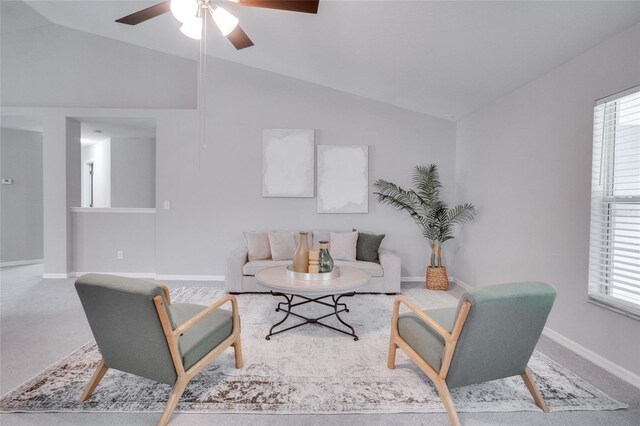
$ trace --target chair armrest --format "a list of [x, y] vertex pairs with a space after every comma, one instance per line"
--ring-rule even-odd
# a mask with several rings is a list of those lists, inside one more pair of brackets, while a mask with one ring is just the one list
[[232, 295], [228, 295], [215, 302], [181, 325], [173, 330], [173, 335], [177, 337], [196, 324], [210, 313], [219, 308], [224, 304], [231, 301], [232, 308], [233, 326], [234, 333], [239, 325], [237, 303], [236, 298]]
[[164, 297], [167, 304], [168, 305], [172, 304], [171, 303], [170, 292], [167, 286], [163, 284], [161, 287], [163, 292]]
[[[398, 296], [394, 303], [391, 330], [391, 338], [393, 343], [393, 339], [398, 337], [398, 326], [399, 310], [400, 304], [404, 304], [419, 318], [423, 321], [434, 331], [442, 336], [445, 341], [445, 346], [440, 371], [436, 372], [433, 367], [429, 366], [433, 374], [438, 374], [441, 379], [445, 380], [447, 376], [455, 349], [463, 327], [471, 308], [471, 304], [468, 300], [464, 300], [461, 304], [459, 309], [453, 326], [451, 332], [448, 331], [411, 301], [403, 296]], [[392, 364], [389, 364], [390, 368], [392, 368]]]
[[411, 301], [404, 296], [400, 296], [395, 299], [394, 305], [394, 318], [398, 318], [399, 309], [399, 305], [402, 304], [406, 306], [417, 316], [436, 332], [442, 336], [446, 341], [452, 340], [452, 334], [443, 327]]

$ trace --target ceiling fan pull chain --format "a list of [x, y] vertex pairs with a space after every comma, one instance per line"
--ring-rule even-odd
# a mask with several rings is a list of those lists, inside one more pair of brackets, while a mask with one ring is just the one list
[[201, 9], [201, 13], [202, 25], [199, 51], [198, 66], [197, 108], [198, 112], [198, 127], [199, 131], [197, 144], [198, 146], [198, 166], [200, 169], [202, 158], [202, 151], [207, 151], [206, 136], [206, 116], [205, 112], [206, 108], [206, 67], [207, 45], [207, 18], [206, 9]]

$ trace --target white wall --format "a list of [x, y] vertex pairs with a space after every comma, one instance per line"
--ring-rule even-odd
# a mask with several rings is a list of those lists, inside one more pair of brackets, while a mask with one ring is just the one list
[[3, 105], [51, 107], [88, 107], [195, 108], [197, 66], [196, 62], [56, 25], [48, 25], [1, 34], [0, 43], [2, 59], [2, 72], [0, 83]]
[[413, 165], [433, 162], [439, 165], [445, 187], [454, 192], [455, 127], [453, 123], [241, 65], [210, 59], [207, 91], [206, 130], [208, 149], [198, 153], [198, 123], [196, 114], [171, 117], [172, 123], [157, 123], [157, 203], [171, 200], [171, 210], [158, 210], [157, 273], [164, 274], [224, 275], [226, 255], [233, 249], [244, 244], [243, 231], [266, 229], [360, 229], [387, 234], [382, 245], [398, 252], [402, 257], [402, 276], [423, 277], [426, 264], [427, 246], [418, 229], [409, 216], [377, 203], [374, 196], [369, 195], [369, 214], [316, 214], [316, 198], [262, 198], [262, 128], [292, 128], [315, 129], [316, 144], [369, 144], [369, 191], [375, 179], [382, 178], [410, 186]]
[[[155, 213], [123, 213], [117, 212], [101, 213], [95, 212], [73, 213], [73, 223], [72, 227], [73, 241], [72, 264], [69, 271], [76, 272], [146, 273], [152, 275], [155, 269]], [[117, 251], [123, 251], [123, 259], [117, 259]]]
[[640, 375], [640, 322], [587, 303], [588, 258], [593, 110], [595, 100], [628, 88], [640, 84], [640, 24], [609, 41], [577, 57], [560, 67], [460, 121], [457, 134], [457, 185], [459, 198], [476, 203], [480, 213], [476, 221], [465, 228], [461, 240], [462, 248], [456, 257], [456, 277], [473, 286], [521, 280], [543, 280], [558, 288], [558, 297], [548, 323], [549, 327], [590, 350], [635, 373]]
[[[428, 249], [416, 226], [409, 217], [377, 203], [371, 194], [368, 215], [316, 214], [316, 199], [269, 199], [261, 197], [262, 128], [316, 128], [316, 144], [369, 144], [370, 185], [375, 179], [382, 178], [410, 186], [413, 165], [435, 162], [439, 165], [449, 197], [454, 190], [455, 127], [453, 123], [245, 66], [209, 58], [206, 114], [208, 150], [198, 154], [198, 122], [194, 110], [172, 110], [165, 114], [142, 108], [148, 105], [180, 108], [187, 104], [195, 105], [195, 64], [191, 63], [194, 72], [154, 77], [165, 66], [174, 71], [184, 60], [79, 32], [51, 26], [2, 39], [2, 62], [9, 65], [10, 71], [2, 75], [2, 86], [9, 94], [1, 99], [4, 106], [88, 105], [100, 107], [125, 105], [136, 110], [111, 110], [114, 117], [157, 117], [156, 151], [156, 198], [160, 206], [163, 200], [171, 200], [171, 210], [159, 210], [157, 215], [156, 272], [160, 274], [224, 275], [226, 255], [244, 242], [242, 232], [249, 229], [348, 229], [352, 227], [387, 234], [382, 246], [396, 250], [403, 258], [403, 276], [423, 277]], [[56, 127], [64, 117], [99, 117], [101, 109], [69, 108], [40, 110], [54, 130], [44, 139], [65, 137]], [[61, 164], [53, 143], [45, 153], [45, 162], [55, 164], [45, 168], [45, 179], [52, 193], [66, 194], [65, 188], [54, 188]], [[52, 227], [44, 237], [58, 242], [65, 231], [52, 211], [50, 216], [45, 205], [45, 225]], [[54, 252], [44, 269], [54, 274], [72, 264]], [[51, 76], [32, 75], [33, 79], [46, 78], [52, 87], [33, 86], [22, 83], [25, 77], [40, 70], [47, 69]], [[92, 48], [99, 50], [99, 63], [106, 66], [107, 73], [94, 69]], [[140, 74], [151, 76], [148, 81], [140, 81]], [[454, 258], [445, 254], [450, 266]], [[68, 90], [58, 90], [58, 85], [66, 86]], [[34, 108], [16, 109], [33, 112]], [[58, 245], [51, 241], [51, 251]], [[26, 62], [22, 58], [28, 50]], [[83, 57], [82, 61], [69, 59]]]
[[86, 164], [90, 162], [94, 162], [93, 188], [94, 186], [93, 202], [93, 207], [100, 208], [109, 208], [112, 204], [112, 145], [110, 139], [105, 140], [81, 147], [82, 157], [81, 161], [82, 177], [82, 188], [81, 192], [82, 198], [82, 206], [89, 207], [90, 199], [86, 190], [89, 184], [87, 175]]
[[1, 263], [9, 262], [38, 260], [43, 259], [43, 196], [42, 133], [29, 131], [2, 128], [0, 135], [0, 163], [1, 177], [13, 179], [13, 185], [0, 185], [0, 233], [1, 237], [0, 258]]
[[111, 138], [111, 207], [155, 208], [156, 174], [156, 143], [154, 138]]

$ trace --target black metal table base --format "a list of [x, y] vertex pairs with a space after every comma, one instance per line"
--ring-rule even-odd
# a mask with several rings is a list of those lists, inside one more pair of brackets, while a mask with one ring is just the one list
[[[282, 333], [286, 331], [300, 327], [307, 324], [316, 324], [353, 337], [355, 341], [359, 340], [353, 327], [344, 321], [339, 314], [343, 312], [349, 312], [347, 305], [339, 301], [344, 297], [353, 297], [356, 292], [347, 293], [336, 295], [328, 295], [312, 298], [297, 294], [288, 294], [270, 291], [273, 296], [280, 296], [285, 298], [287, 302], [279, 302], [276, 308], [276, 312], [286, 312], [285, 317], [280, 321], [271, 327], [269, 333], [266, 337], [266, 340], [270, 340], [271, 336]], [[315, 303], [332, 308], [334, 311], [327, 314], [316, 318], [309, 318], [292, 311], [293, 308], [309, 303]], [[290, 314], [305, 321], [289, 327], [274, 331], [277, 327], [281, 325], [288, 319]], [[341, 324], [347, 327], [349, 331], [326, 324], [319, 321], [332, 316], [335, 316]], [[292, 303], [295, 297], [302, 299], [303, 301]], [[331, 298], [330, 302], [323, 299]]]

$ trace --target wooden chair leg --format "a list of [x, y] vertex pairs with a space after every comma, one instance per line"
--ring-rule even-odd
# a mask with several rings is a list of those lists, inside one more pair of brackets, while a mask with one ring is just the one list
[[540, 409], [546, 413], [548, 413], [549, 409], [538, 388], [528, 367], [527, 367], [521, 375], [524, 381], [536, 404]]
[[398, 347], [395, 342], [393, 336], [391, 336], [389, 346], [387, 367], [390, 369], [394, 369], [395, 367], [395, 362], [397, 349]]
[[453, 426], [460, 426], [460, 422], [453, 403], [447, 384], [444, 380], [433, 380], [439, 395], [444, 405], [448, 415], [450, 421]]
[[235, 367], [238, 368], [242, 368], [243, 366], [243, 361], [242, 350], [241, 345], [240, 336], [239, 334], [233, 346], [234, 347], [235, 363]]
[[84, 402], [90, 397], [101, 380], [109, 368], [105, 365], [103, 360], [101, 359], [93, 375], [87, 385], [80, 399], [80, 403]]
[[179, 377], [174, 386], [170, 394], [164, 410], [160, 419], [157, 426], [166, 426], [185, 389], [188, 382], [185, 377]]

